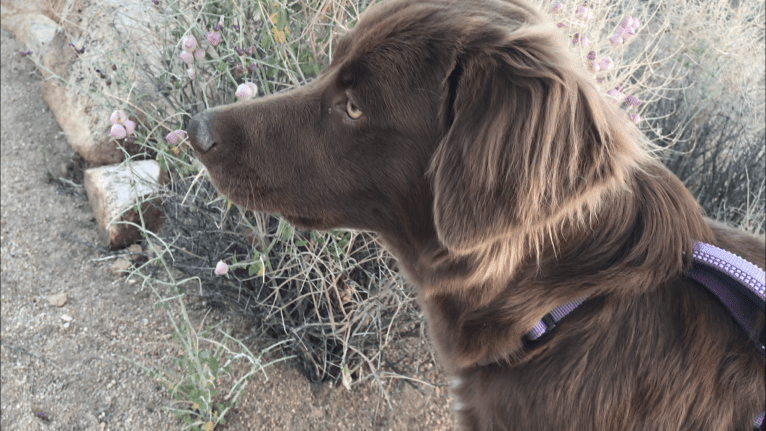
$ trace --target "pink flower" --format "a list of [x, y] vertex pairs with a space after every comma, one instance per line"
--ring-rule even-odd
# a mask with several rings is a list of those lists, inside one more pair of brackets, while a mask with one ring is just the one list
[[123, 124], [126, 130], [127, 135], [131, 135], [135, 132], [136, 123], [130, 120], [126, 120], [121, 124]]
[[251, 82], [247, 82], [239, 85], [235, 93], [236, 97], [241, 100], [245, 100], [253, 98], [257, 93], [257, 86]]
[[179, 56], [181, 60], [190, 65], [194, 62], [194, 57], [192, 53], [188, 51], [182, 51], [182, 52]]
[[641, 105], [641, 101], [636, 97], [631, 95], [626, 98], [624, 102], [625, 106], [630, 107], [637, 107]]
[[580, 38], [580, 43], [583, 48], [587, 47], [590, 45], [590, 41], [588, 37], [584, 36]]
[[615, 31], [615, 34], [609, 38], [612, 45], [619, 45], [625, 43], [628, 39], [634, 35], [640, 24], [640, 20], [629, 16], [626, 16], [621, 22]]
[[186, 135], [186, 132], [180, 129], [178, 129], [168, 133], [165, 137], [166, 141], [172, 145], [176, 145], [179, 141], [185, 139]]
[[204, 61], [205, 57], [205, 51], [201, 49], [197, 49], [194, 53], [194, 59], [197, 61]]
[[600, 61], [600, 65], [601, 69], [608, 70], [613, 68], [614, 66], [613, 60], [608, 56], [604, 56]]
[[590, 70], [595, 73], [595, 72], [599, 72], [601, 68], [598, 62], [594, 61], [591, 61], [590, 64]]
[[596, 60], [596, 52], [592, 50], [592, 51], [589, 52], [587, 56], [588, 60]]
[[575, 12], [575, 17], [582, 20], [588, 20], [592, 18], [593, 14], [592, 10], [591, 9], [584, 6], [578, 6]]
[[607, 95], [614, 98], [619, 101], [622, 101], [625, 97], [618, 87], [615, 87], [614, 89], [607, 91]]
[[552, 13], [558, 13], [562, 11], [563, 10], [563, 6], [561, 3], [557, 3], [552, 6]]
[[638, 114], [628, 114], [629, 119], [634, 123], [637, 124], [641, 121], [642, 117]]
[[192, 52], [197, 46], [197, 42], [196, 38], [192, 35], [188, 35], [190, 36], [185, 36], [182, 40], [182, 46], [185, 51]]
[[194, 80], [196, 77], [196, 69], [193, 67], [192, 67], [187, 70], [187, 74], [190, 79]]
[[213, 46], [216, 47], [220, 42], [220, 34], [216, 32], [210, 32], [206, 34], [206, 38], [208, 42], [209, 43]]
[[621, 27], [622, 27], [626, 29], [631, 29], [636, 30], [640, 24], [640, 20], [639, 19], [628, 16], [626, 16], [621, 23]]
[[127, 133], [124, 127], [120, 124], [113, 124], [110, 130], [110, 131], [109, 135], [113, 138], [118, 139], [122, 139], [126, 137]]
[[214, 272], [217, 275], [224, 275], [228, 272], [229, 268], [229, 267], [225, 262], [221, 261], [219, 261], [216, 266]]
[[110, 117], [110, 121], [113, 125], [117, 124], [121, 124], [128, 120], [128, 116], [122, 111], [121, 110], [117, 110], [112, 113]]

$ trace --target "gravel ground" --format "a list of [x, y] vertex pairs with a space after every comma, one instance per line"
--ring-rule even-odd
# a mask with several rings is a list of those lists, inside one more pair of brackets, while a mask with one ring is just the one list
[[[166, 334], [170, 333], [164, 318], [154, 306], [150, 292], [142, 292], [126, 283], [123, 277], [112, 275], [109, 269], [110, 261], [97, 261], [102, 255], [74, 238], [89, 244], [97, 244], [94, 218], [84, 194], [74, 195], [63, 193], [49, 178], [48, 172], [59, 177], [63, 166], [71, 159], [71, 151], [52, 115], [40, 96], [40, 80], [31, 62], [18, 56], [21, 44], [3, 29], [1, 51], [1, 127], [0, 149], [2, 200], [0, 224], [0, 243], [2, 247], [1, 296], [2, 385], [0, 427], [9, 430], [49, 430], [145, 429], [178, 428], [174, 418], [158, 408], [164, 401], [162, 391], [128, 361], [151, 363], [169, 348]], [[64, 316], [72, 317], [68, 325]]]
[[[172, 329], [166, 316], [154, 304], [154, 294], [109, 271], [112, 261], [91, 246], [98, 243], [95, 220], [82, 190], [60, 187], [50, 178], [62, 176], [73, 155], [51, 113], [40, 97], [40, 80], [31, 62], [16, 53], [24, 46], [3, 29], [1, 44], [0, 180], [2, 200], [0, 223], [1, 261], [0, 324], [0, 427], [4, 430], [153, 430], [181, 429], [181, 423], [161, 407], [170, 403], [161, 387], [130, 362], [159, 369], [178, 353], [170, 338]], [[450, 400], [444, 387], [433, 388], [396, 379], [384, 381], [394, 409], [389, 410], [375, 383], [357, 385], [352, 392], [331, 383], [310, 383], [291, 362], [267, 367], [268, 379], [261, 375], [249, 384], [236, 409], [230, 413], [225, 430], [451, 430], [455, 425], [447, 405]], [[417, 378], [441, 386], [446, 378], [432, 363], [424, 363]], [[236, 336], [246, 340], [248, 333], [235, 330], [248, 327], [236, 318], [214, 311], [207, 319], [227, 319]], [[193, 319], [197, 321], [210, 310], [192, 302]], [[417, 351], [417, 346], [404, 347], [405, 354]]]

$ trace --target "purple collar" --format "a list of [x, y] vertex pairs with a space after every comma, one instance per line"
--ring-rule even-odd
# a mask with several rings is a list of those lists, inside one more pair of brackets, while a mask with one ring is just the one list
[[[708, 244], [694, 241], [693, 246], [693, 265], [687, 276], [702, 284], [721, 301], [737, 322], [747, 333], [758, 351], [763, 355], [766, 350], [765, 331], [757, 326], [758, 309], [766, 313], [766, 277], [764, 270], [734, 254]], [[557, 323], [588, 298], [581, 298], [558, 307], [547, 314], [526, 334], [527, 340], [533, 342], [551, 331]], [[754, 428], [764, 430], [764, 411], [754, 420]]]

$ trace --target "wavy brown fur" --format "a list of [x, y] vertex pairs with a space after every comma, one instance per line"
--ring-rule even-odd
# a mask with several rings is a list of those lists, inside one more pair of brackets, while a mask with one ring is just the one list
[[[455, 378], [456, 409], [466, 430], [747, 430], [764, 404], [764, 360], [722, 306], [702, 287], [683, 276], [693, 240], [714, 243], [764, 267], [764, 241], [704, 219], [697, 204], [677, 178], [647, 154], [645, 140], [575, 66], [554, 28], [537, 10], [520, 1], [401, 0], [370, 8], [354, 29], [340, 39], [331, 65], [311, 84], [288, 93], [210, 110], [194, 118], [188, 131], [218, 190], [249, 209], [278, 212], [300, 227], [318, 229], [345, 227], [378, 232], [417, 289], [442, 363]], [[521, 337], [549, 310], [582, 296], [590, 298], [563, 321], [550, 337], [530, 347]], [[354, 121], [345, 109], [349, 101], [364, 113]]]

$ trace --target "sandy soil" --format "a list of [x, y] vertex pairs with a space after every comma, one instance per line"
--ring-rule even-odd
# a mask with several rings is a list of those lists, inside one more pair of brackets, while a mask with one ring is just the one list
[[[16, 54], [23, 46], [3, 29], [2, 34], [0, 178], [2, 197], [0, 236], [2, 259], [0, 302], [0, 355], [0, 429], [9, 430], [149, 430], [182, 429], [181, 423], [161, 407], [170, 403], [163, 389], [131, 363], [160, 368], [176, 353], [169, 320], [155, 305], [154, 294], [109, 271], [114, 258], [92, 247], [98, 243], [94, 220], [84, 192], [73, 186], [65, 190], [50, 178], [62, 176], [72, 159], [71, 151], [52, 115], [40, 97], [40, 82], [32, 64]], [[375, 383], [363, 383], [349, 391], [333, 383], [310, 383], [292, 362], [287, 362], [266, 368], [268, 379], [262, 376], [251, 382], [223, 430], [454, 430], [444, 375], [431, 362], [419, 364], [417, 378], [435, 384], [435, 388], [399, 379], [384, 382], [394, 408], [390, 410]], [[244, 323], [220, 310], [207, 318], [228, 321], [238, 337], [247, 339]], [[204, 306], [190, 304], [196, 319], [205, 314]]]

